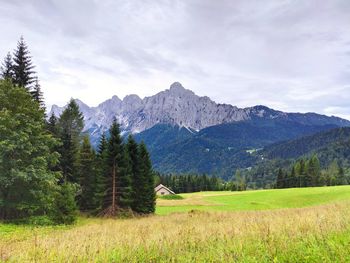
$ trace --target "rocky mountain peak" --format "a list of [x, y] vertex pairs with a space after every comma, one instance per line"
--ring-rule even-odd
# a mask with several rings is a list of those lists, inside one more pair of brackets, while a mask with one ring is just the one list
[[[207, 127], [227, 123], [256, 119], [264, 119], [287, 118], [299, 122], [309, 122], [326, 124], [330, 123], [340, 125], [350, 125], [349, 121], [339, 119], [320, 115], [314, 116], [303, 114], [290, 114], [277, 111], [261, 105], [243, 109], [227, 104], [218, 104], [207, 97], [200, 97], [190, 90], [186, 89], [178, 82], [174, 82], [169, 89], [161, 92], [153, 96], [142, 99], [136, 95], [128, 95], [122, 100], [115, 96], [95, 107], [90, 107], [76, 99], [85, 118], [85, 131], [89, 131], [93, 141], [98, 139], [101, 133], [107, 130], [115, 117], [120, 122], [122, 131], [137, 133], [148, 129], [158, 124], [170, 124], [194, 130], [200, 130]], [[53, 105], [50, 114], [53, 113], [57, 116], [61, 114], [64, 108]]]
[[175, 83], [171, 84], [169, 91], [170, 94], [177, 96], [196, 95], [190, 90], [188, 90], [183, 87], [181, 83], [177, 82], [173, 82]]

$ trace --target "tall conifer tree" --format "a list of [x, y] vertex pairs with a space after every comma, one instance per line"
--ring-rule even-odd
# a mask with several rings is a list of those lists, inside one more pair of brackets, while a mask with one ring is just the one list
[[14, 84], [26, 88], [29, 92], [33, 82], [35, 81], [34, 74], [34, 70], [33, 72], [34, 66], [32, 63], [30, 53], [26, 44], [24, 40], [23, 35], [18, 42], [16, 50], [14, 51], [13, 58], [14, 63], [13, 64], [14, 80]]
[[155, 211], [156, 194], [154, 190], [154, 177], [152, 169], [152, 166], [149, 154], [145, 145], [143, 141], [139, 146], [139, 150], [140, 170], [141, 176], [144, 177], [145, 181], [145, 188], [144, 193], [139, 193], [144, 195], [144, 206], [143, 204], [144, 213], [154, 213]]
[[134, 212], [142, 213], [146, 210], [144, 208], [145, 206], [145, 195], [142, 193], [145, 193], [147, 182], [146, 177], [140, 171], [140, 158], [139, 153], [138, 146], [136, 142], [131, 135], [129, 135], [126, 147], [128, 153], [131, 170], [132, 194], [132, 202], [131, 206]]
[[115, 216], [119, 210], [124, 209], [128, 209], [131, 204], [131, 186], [129, 170], [125, 152], [120, 134], [119, 124], [114, 120], [111, 126], [110, 131], [110, 137], [108, 141], [108, 147], [107, 162], [108, 168], [110, 172], [109, 176], [106, 181], [106, 194], [104, 198], [103, 205], [104, 209], [101, 214], [107, 216]]
[[84, 211], [95, 210], [97, 207], [96, 202], [96, 189], [95, 191], [96, 175], [97, 177], [95, 166], [95, 153], [91, 146], [88, 136], [85, 136], [80, 150], [80, 178], [81, 194], [79, 198], [79, 205], [81, 210]]
[[73, 99], [71, 99], [67, 107], [60, 116], [58, 124], [59, 130], [59, 136], [63, 145], [60, 147], [60, 151], [61, 157], [60, 162], [64, 180], [71, 182], [78, 183], [79, 181], [79, 150], [81, 139], [81, 133], [84, 126], [84, 122], [82, 113], [80, 112], [79, 107]]
[[3, 64], [2, 62], [1, 71], [1, 78], [5, 79], [3, 80], [8, 80], [12, 81], [14, 76], [13, 67], [12, 57], [9, 51], [7, 55], [5, 58]]
[[45, 109], [45, 106], [43, 96], [43, 92], [41, 91], [41, 87], [39, 83], [38, 77], [35, 77], [35, 83], [32, 92], [31, 90], [31, 94], [34, 100], [38, 102], [40, 107], [44, 109]]

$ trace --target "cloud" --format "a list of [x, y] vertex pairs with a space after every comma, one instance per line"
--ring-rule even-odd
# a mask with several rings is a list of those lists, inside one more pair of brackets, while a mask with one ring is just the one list
[[144, 0], [127, 1], [67, 0], [16, 0], [10, 1], [0, 0], [0, 23], [5, 26], [1, 28], [0, 54], [6, 55], [7, 51], [13, 49], [20, 35], [24, 35], [32, 53], [48, 104], [64, 104], [71, 97], [76, 97], [91, 105], [96, 105], [113, 95], [121, 97], [131, 93], [148, 96], [165, 89], [174, 81], [179, 81], [186, 87], [201, 95], [207, 95], [218, 102], [229, 103], [242, 107], [262, 104], [282, 110], [304, 112], [315, 111], [321, 113], [350, 117], [350, 109], [346, 106], [350, 98], [350, 2], [346, 0], [322, 1], [285, 0], [256, 1], [203, 0], [177, 1], [162, 0], [158, 1]]

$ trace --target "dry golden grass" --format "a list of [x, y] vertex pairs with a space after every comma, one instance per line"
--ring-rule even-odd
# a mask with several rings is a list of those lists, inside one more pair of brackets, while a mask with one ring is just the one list
[[164, 216], [154, 216], [123, 220], [101, 219], [91, 219], [88, 224], [65, 230], [58, 230], [47, 233], [41, 233], [40, 229], [34, 230], [31, 237], [24, 240], [16, 240], [16, 237], [0, 241], [1, 257], [3, 261], [16, 262], [238, 262], [343, 262], [348, 262], [350, 251], [348, 234], [350, 227], [350, 202], [341, 203], [307, 208], [252, 212], [201, 212], [195, 211]]

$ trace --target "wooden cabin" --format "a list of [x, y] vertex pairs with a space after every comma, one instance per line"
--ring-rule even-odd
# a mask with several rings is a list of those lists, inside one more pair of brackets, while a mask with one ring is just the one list
[[155, 189], [156, 194], [159, 195], [174, 195], [175, 193], [171, 190], [165, 186], [161, 184], [159, 184]]

